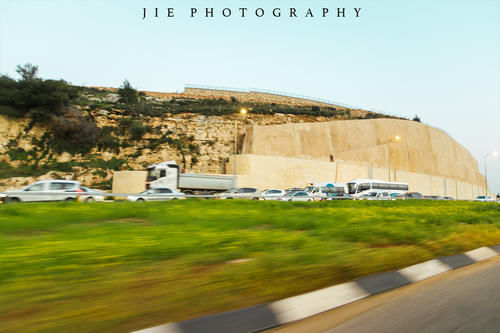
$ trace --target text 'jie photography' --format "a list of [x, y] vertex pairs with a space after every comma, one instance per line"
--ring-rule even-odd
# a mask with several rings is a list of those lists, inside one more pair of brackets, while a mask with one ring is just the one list
[[291, 7], [289, 8], [241, 8], [211, 8], [207, 7], [203, 8], [189, 8], [182, 11], [172, 7], [164, 8], [141, 8], [141, 18], [144, 20], [150, 19], [169, 18], [183, 17], [194, 18], [246, 18], [250, 17], [261, 18], [265, 17], [298, 19], [299, 18], [307, 18], [311, 19], [318, 18], [324, 19], [331, 18], [342, 18], [351, 17], [358, 18], [361, 16], [362, 8], [324, 8], [314, 8], [300, 9]]

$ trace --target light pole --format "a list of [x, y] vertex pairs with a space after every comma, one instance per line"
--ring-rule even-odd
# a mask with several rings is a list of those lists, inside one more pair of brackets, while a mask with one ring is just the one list
[[484, 192], [485, 190], [485, 195], [486, 197], [488, 192], [487, 179], [487, 157], [491, 155], [495, 156], [499, 153], [496, 151], [492, 151], [494, 152], [487, 153], [485, 156], [485, 161], [484, 165], [485, 171], [485, 185]]
[[[389, 146], [387, 146], [388, 158], [388, 178], [390, 183], [391, 181], [391, 171], [390, 164], [391, 166], [390, 159], [390, 151]], [[399, 142], [401, 138], [399, 135], [396, 135], [395, 137], [390, 140], [391, 141], [386, 142], [386, 145], [391, 142]]]
[[[235, 123], [234, 121], [235, 126], [234, 145], [234, 149], [233, 168], [233, 175], [235, 179], [236, 177], [236, 164], [237, 146], [237, 142], [238, 124], [238, 119], [235, 119]], [[245, 115], [247, 112], [248, 111], [244, 108], [242, 108], [239, 113], [243, 115]]]

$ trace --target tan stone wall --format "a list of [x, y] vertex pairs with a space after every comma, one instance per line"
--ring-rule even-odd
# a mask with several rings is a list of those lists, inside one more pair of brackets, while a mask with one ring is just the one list
[[[342, 160], [368, 163], [370, 166], [384, 168], [390, 167], [395, 170], [426, 174], [460, 180], [480, 185], [484, 182], [484, 177], [480, 174], [476, 161], [468, 151], [445, 133], [435, 128], [416, 122], [392, 119], [374, 119], [370, 120], [358, 120], [338, 121], [319, 123], [299, 123], [269, 126], [254, 126], [248, 131], [242, 147], [242, 153], [313, 159], [328, 161]], [[395, 135], [401, 137], [400, 142], [394, 142]]]
[[138, 193], [143, 192], [146, 188], [146, 183], [147, 171], [115, 171], [113, 177], [113, 181], [112, 185], [113, 193], [123, 193], [121, 194], [130, 193]]
[[[330, 162], [318, 160], [251, 154], [237, 155], [237, 174], [239, 187], [256, 187], [260, 189], [275, 188], [303, 187], [310, 182], [316, 182], [331, 181], [344, 183], [357, 178], [368, 178], [389, 181], [389, 173], [387, 168], [375, 168], [359, 163], [342, 161]], [[409, 191], [419, 192], [425, 195], [433, 195], [450, 196], [454, 198], [470, 200], [484, 192], [483, 187], [466, 182], [456, 180], [451, 178], [391, 169], [391, 180], [409, 183]], [[228, 166], [228, 171], [232, 173], [233, 158], [231, 156]]]

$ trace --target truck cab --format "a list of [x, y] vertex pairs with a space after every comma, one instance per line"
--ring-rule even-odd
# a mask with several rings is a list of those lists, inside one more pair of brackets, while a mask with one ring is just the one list
[[155, 163], [147, 167], [146, 189], [161, 187], [178, 188], [178, 180], [180, 172], [180, 168], [175, 161], [166, 161], [168, 162]]

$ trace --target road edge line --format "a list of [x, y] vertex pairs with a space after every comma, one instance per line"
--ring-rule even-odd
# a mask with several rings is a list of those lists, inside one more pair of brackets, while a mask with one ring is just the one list
[[217, 333], [221, 332], [238, 333], [256, 332], [307, 318], [348, 304], [358, 300], [407, 285], [412, 284], [443, 273], [489, 259], [500, 254], [500, 244], [488, 247], [482, 247], [459, 254], [437, 258], [394, 271], [385, 272], [359, 278], [353, 281], [331, 286], [326, 288], [268, 303], [201, 317], [176, 323], [170, 323], [133, 332], [134, 333]]

